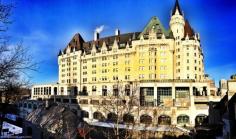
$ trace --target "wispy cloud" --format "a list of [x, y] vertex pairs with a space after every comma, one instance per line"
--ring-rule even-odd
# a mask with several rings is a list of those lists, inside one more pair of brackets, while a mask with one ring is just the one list
[[95, 32], [100, 33], [104, 30], [105, 26], [106, 25], [102, 25], [98, 27], [96, 27]]

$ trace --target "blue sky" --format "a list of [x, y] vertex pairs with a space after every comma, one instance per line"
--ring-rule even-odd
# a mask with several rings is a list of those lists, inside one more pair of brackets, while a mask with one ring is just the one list
[[[14, 0], [15, 6], [12, 16], [13, 23], [9, 27], [8, 33], [11, 37], [11, 41], [15, 43], [22, 41], [25, 46], [29, 48], [32, 56], [39, 62], [40, 62], [38, 71], [30, 73], [32, 81], [32, 83], [42, 83], [57, 82], [58, 76], [57, 55], [59, 50], [65, 47], [75, 33], [79, 32], [86, 41], [93, 39], [93, 32], [96, 27], [103, 25], [105, 26], [104, 30], [101, 34], [101, 37], [106, 36], [113, 35], [116, 28], [120, 29], [122, 33], [141, 31], [153, 15], [159, 18], [166, 28], [169, 28], [169, 23], [171, 10], [174, 6], [175, 0], [94, 0]], [[202, 46], [205, 57], [205, 71], [209, 74], [217, 81], [222, 78], [229, 78], [229, 76], [236, 72], [236, 29], [235, 25], [236, 21], [236, 0], [231, 0], [180, 0], [181, 7], [186, 19], [188, 19], [195, 32], [200, 32]]]

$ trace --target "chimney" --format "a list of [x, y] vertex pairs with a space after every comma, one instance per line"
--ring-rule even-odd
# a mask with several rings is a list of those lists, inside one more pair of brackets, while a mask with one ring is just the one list
[[99, 38], [99, 34], [95, 29], [94, 36], [94, 41], [97, 41]]
[[118, 36], [120, 35], [120, 30], [118, 29], [115, 30], [115, 35]]

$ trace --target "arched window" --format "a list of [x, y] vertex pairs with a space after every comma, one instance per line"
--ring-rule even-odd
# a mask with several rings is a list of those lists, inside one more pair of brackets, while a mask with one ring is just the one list
[[93, 114], [93, 118], [99, 120], [99, 121], [103, 121], [105, 118], [102, 113], [97, 111], [98, 112], [94, 112]]
[[177, 124], [185, 124], [189, 123], [189, 116], [187, 115], [179, 115], [177, 118]]
[[140, 117], [140, 123], [149, 124], [153, 123], [152, 122], [152, 117], [146, 114], [142, 115]]
[[83, 110], [82, 113], [81, 113], [83, 118], [89, 118], [89, 112]]
[[28, 109], [31, 109], [32, 108], [32, 104], [30, 102], [28, 105]]
[[116, 122], [118, 117], [115, 113], [109, 113], [107, 116], [107, 120], [111, 122]]
[[33, 106], [33, 109], [37, 109], [37, 105], [35, 103]]
[[158, 117], [158, 124], [163, 125], [170, 125], [171, 124], [171, 120], [170, 116], [164, 115], [162, 115]]
[[196, 116], [195, 121], [195, 125], [204, 125], [208, 123], [208, 116], [204, 114], [200, 114]]
[[130, 114], [124, 114], [123, 119], [124, 122], [127, 123], [133, 123], [134, 121], [134, 116]]
[[27, 104], [25, 102], [24, 104], [24, 108], [27, 108]]

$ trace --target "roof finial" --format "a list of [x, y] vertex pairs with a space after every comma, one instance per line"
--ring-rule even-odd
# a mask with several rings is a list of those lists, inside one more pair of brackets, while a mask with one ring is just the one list
[[174, 8], [172, 12], [172, 16], [173, 14], [174, 16], [177, 11], [179, 14], [179, 15], [183, 15], [182, 12], [181, 8], [180, 7], [179, 2], [180, 1], [176, 0]]

